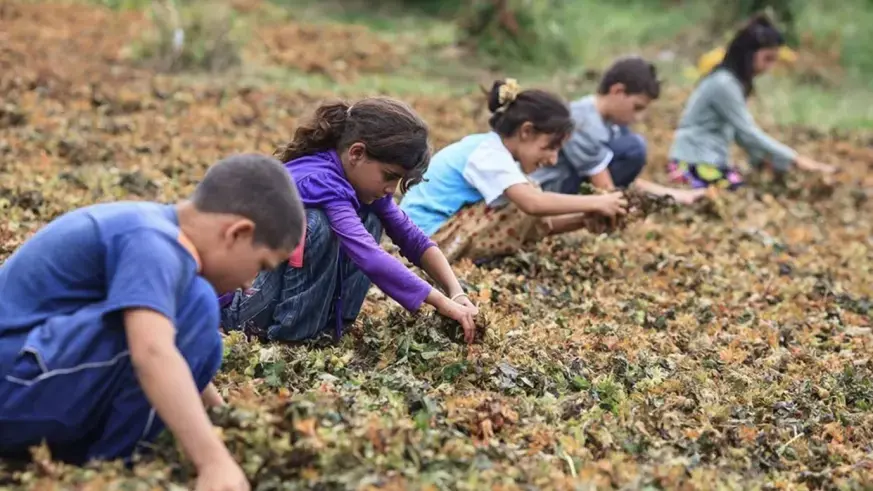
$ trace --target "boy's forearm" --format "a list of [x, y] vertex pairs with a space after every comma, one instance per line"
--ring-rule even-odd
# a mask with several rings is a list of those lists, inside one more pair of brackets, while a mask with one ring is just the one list
[[151, 350], [144, 356], [134, 361], [137, 377], [147, 398], [159, 416], [182, 446], [186, 454], [197, 468], [201, 469], [209, 463], [224, 458], [231, 458], [223, 443], [214, 431], [203, 406], [203, 401], [198, 393], [187, 363], [175, 347]]
[[421, 262], [422, 268], [446, 293], [450, 297], [463, 293], [463, 290], [455, 274], [446, 258], [438, 247], [432, 246], [425, 251], [421, 257]]
[[615, 186], [608, 169], [605, 169], [600, 172], [591, 176], [589, 178], [592, 185], [597, 188], [603, 190], [610, 191], [614, 190]]
[[633, 186], [640, 191], [652, 194], [661, 196], [670, 194], [674, 189], [657, 184], [653, 182], [642, 179], [637, 179], [633, 182]]

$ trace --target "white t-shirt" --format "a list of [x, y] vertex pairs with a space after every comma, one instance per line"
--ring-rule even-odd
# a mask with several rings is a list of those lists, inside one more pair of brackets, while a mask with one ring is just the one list
[[497, 134], [492, 131], [473, 151], [469, 156], [462, 174], [465, 180], [481, 194], [485, 203], [490, 207], [503, 206], [507, 201], [504, 195], [505, 190], [514, 185], [529, 183], [518, 162], [514, 159]]

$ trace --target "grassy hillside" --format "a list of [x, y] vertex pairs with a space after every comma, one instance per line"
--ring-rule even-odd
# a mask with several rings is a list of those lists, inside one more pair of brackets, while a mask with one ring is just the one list
[[[545, 85], [572, 98], [592, 89], [589, 73], [604, 69], [615, 56], [640, 52], [659, 63], [663, 76], [674, 86], [687, 89], [695, 82], [689, 75], [701, 54], [728, 41], [730, 33], [713, 31], [723, 15], [711, 2], [625, 0], [618, 2], [572, 1], [515, 2], [530, 6], [529, 26], [539, 34], [535, 44], [524, 37], [517, 47], [503, 37], [494, 40], [487, 35], [468, 43], [457, 22], [466, 12], [447, 9], [411, 9], [393, 2], [378, 2], [380, 9], [350, 1], [314, 4], [295, 0], [277, 0], [294, 18], [308, 22], [338, 21], [364, 25], [412, 50], [411, 69], [398, 76], [364, 78], [361, 82], [363, 89], [403, 93], [418, 90], [452, 92], [455, 87], [468, 87], [491, 74], [516, 76], [526, 82]], [[813, 0], [803, 3], [796, 21], [801, 44], [799, 65], [761, 79], [761, 112], [774, 123], [811, 125], [823, 129], [873, 126], [873, 99], [870, 82], [873, 71], [873, 58], [867, 48], [873, 40], [867, 27], [873, 19], [873, 8], [864, 0], [848, 0], [835, 9], [828, 2]], [[456, 49], [459, 43], [470, 49], [472, 42], [476, 57]], [[346, 84], [326, 85], [342, 91]], [[322, 85], [324, 80], [298, 82]]]

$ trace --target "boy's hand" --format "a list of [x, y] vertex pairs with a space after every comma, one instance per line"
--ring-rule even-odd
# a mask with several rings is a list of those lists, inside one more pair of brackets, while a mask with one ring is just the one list
[[694, 189], [690, 190], [680, 189], [674, 189], [669, 194], [678, 204], [689, 205], [706, 196], [706, 189]]
[[217, 461], [198, 470], [198, 476], [195, 491], [250, 491], [250, 485], [241, 469], [234, 460], [229, 458], [225, 461]]
[[609, 217], [613, 217], [626, 214], [627, 212], [628, 203], [622, 192], [613, 192], [611, 193], [597, 196], [598, 202], [596, 209], [599, 214]]

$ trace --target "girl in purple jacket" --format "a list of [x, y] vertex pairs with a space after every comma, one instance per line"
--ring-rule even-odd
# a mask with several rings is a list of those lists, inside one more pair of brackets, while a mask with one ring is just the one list
[[[404, 191], [419, 181], [429, 162], [430, 152], [427, 127], [411, 108], [401, 102], [387, 98], [368, 98], [351, 105], [341, 102], [322, 105], [311, 120], [298, 127], [291, 142], [277, 151], [296, 184], [306, 209], [307, 223], [304, 243], [290, 260], [274, 270], [261, 273], [248, 291], [238, 290], [222, 311], [222, 326], [229, 330], [242, 329], [268, 340], [296, 341], [314, 337], [330, 326], [338, 339], [344, 326], [353, 323], [360, 311], [371, 282], [409, 311], [418, 310], [424, 302], [432, 305], [440, 313], [459, 322], [464, 329], [466, 342], [472, 342], [475, 329], [473, 317], [479, 312], [465, 294], [443, 253], [395, 204], [393, 195], [398, 186]], [[378, 245], [383, 231], [398, 245], [402, 255], [421, 268], [442, 288], [442, 292], [421, 279]]]

